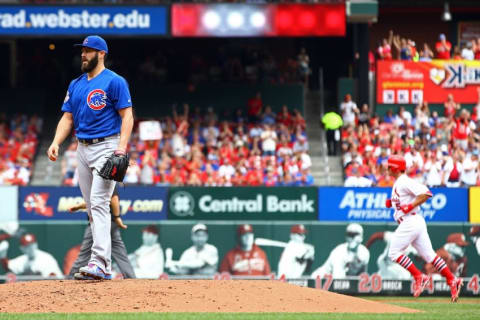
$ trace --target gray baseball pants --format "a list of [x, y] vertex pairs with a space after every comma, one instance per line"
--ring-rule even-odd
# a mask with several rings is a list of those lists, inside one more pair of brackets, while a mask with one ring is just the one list
[[91, 249], [91, 256], [88, 263], [96, 265], [105, 273], [111, 274], [111, 235], [110, 231], [111, 227], [110, 202], [116, 182], [112, 180], [106, 180], [99, 176], [98, 173], [104, 164], [106, 160], [118, 148], [119, 135], [108, 137], [104, 141], [89, 145], [79, 143], [77, 149], [77, 163], [79, 179], [79, 185], [86, 205], [91, 227], [93, 241]]

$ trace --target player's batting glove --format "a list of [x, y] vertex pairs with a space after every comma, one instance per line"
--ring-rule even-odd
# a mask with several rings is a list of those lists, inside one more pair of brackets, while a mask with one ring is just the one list
[[123, 180], [129, 165], [129, 156], [125, 152], [121, 150], [117, 150], [108, 158], [103, 166], [99, 172], [99, 176], [105, 179], [110, 180], [114, 180], [118, 182], [122, 182]]
[[408, 205], [401, 206], [400, 209], [406, 214], [413, 210], [414, 206], [412, 204], [408, 204]]
[[392, 203], [391, 199], [386, 199], [385, 205], [387, 208], [391, 208], [392, 207]]

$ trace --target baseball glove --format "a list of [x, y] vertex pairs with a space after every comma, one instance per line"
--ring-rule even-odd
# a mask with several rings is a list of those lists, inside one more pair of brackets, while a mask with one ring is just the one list
[[123, 180], [129, 165], [129, 156], [124, 153], [120, 151], [115, 151], [107, 160], [99, 172], [99, 176], [105, 179], [114, 180], [118, 182], [122, 182]]

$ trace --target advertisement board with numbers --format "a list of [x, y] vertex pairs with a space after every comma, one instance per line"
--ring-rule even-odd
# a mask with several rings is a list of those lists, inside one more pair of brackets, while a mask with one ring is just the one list
[[377, 61], [377, 103], [382, 104], [416, 104], [426, 101], [430, 103], [445, 103], [449, 94], [453, 95], [455, 101], [459, 103], [474, 104], [479, 100], [477, 88], [480, 83], [480, 61], [452, 60], [433, 60], [429, 62], [397, 61]]

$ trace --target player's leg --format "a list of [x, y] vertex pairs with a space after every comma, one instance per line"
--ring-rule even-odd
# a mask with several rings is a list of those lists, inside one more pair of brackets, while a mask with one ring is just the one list
[[88, 152], [87, 147], [79, 143], [77, 150], [77, 164], [78, 176], [79, 176], [78, 180], [80, 189], [84, 200], [86, 204], [87, 212], [89, 216], [90, 220], [91, 220], [90, 204], [90, 200], [91, 188], [93, 178], [93, 174], [88, 162], [86, 153]]
[[421, 294], [428, 283], [429, 278], [419, 270], [405, 253], [405, 252], [408, 247], [418, 236], [418, 229], [415, 225], [415, 221], [410, 217], [404, 220], [397, 228], [394, 233], [391, 241], [388, 255], [391, 260], [397, 263], [405, 269], [409, 271], [415, 281], [414, 290], [413, 294], [416, 298]]
[[74, 263], [69, 273], [69, 277], [71, 278], [76, 274], [74, 273], [78, 273], [80, 268], [86, 266], [88, 263], [90, 259], [91, 255], [91, 249], [93, 241], [92, 234], [90, 226], [86, 226], [88, 227], [85, 230], [84, 235], [81, 246], [80, 251], [77, 258]]
[[408, 270], [414, 278], [421, 276], [421, 272], [417, 269], [413, 263], [407, 255], [404, 254], [409, 245], [413, 242], [417, 235], [415, 228], [412, 228], [411, 224], [408, 219], [405, 219], [397, 228], [393, 234], [392, 237], [388, 253], [389, 258], [393, 261], [399, 264], [404, 268]]
[[442, 276], [446, 278], [447, 283], [451, 289], [451, 293], [452, 301], [455, 302], [457, 301], [461, 286], [463, 285], [462, 279], [456, 277], [452, 274], [445, 261], [441, 257], [437, 255], [433, 249], [429, 235], [427, 229], [425, 221], [422, 219], [417, 219], [419, 220], [418, 224], [421, 230], [418, 237], [412, 244], [421, 256], [427, 263], [431, 263], [435, 268]]
[[102, 168], [106, 160], [115, 150], [118, 144], [118, 138], [114, 138], [89, 146], [91, 147], [89, 161], [93, 170], [93, 176], [91, 193], [90, 198], [91, 203], [93, 243], [92, 250], [92, 257], [90, 262], [98, 266], [105, 274], [111, 274], [111, 225], [110, 202], [116, 182], [112, 180], [108, 180], [104, 179], [98, 175], [99, 170]]
[[84, 274], [96, 276], [100, 279], [111, 279], [111, 240], [110, 236], [111, 220], [110, 210], [109, 206], [114, 187], [116, 182], [112, 180], [106, 180], [99, 176], [98, 173], [108, 157], [113, 153], [118, 143], [118, 138], [114, 139], [109, 139], [99, 143], [88, 146], [88, 153], [85, 154], [91, 169], [93, 177], [91, 184], [91, 189], [89, 197], [90, 201], [91, 225], [93, 241], [91, 258], [87, 267], [80, 270]]
[[112, 240], [112, 259], [117, 263], [120, 270], [124, 278], [136, 278], [135, 273], [128, 257], [127, 251], [123, 241], [121, 235], [120, 231], [118, 227], [112, 223], [111, 242]]

